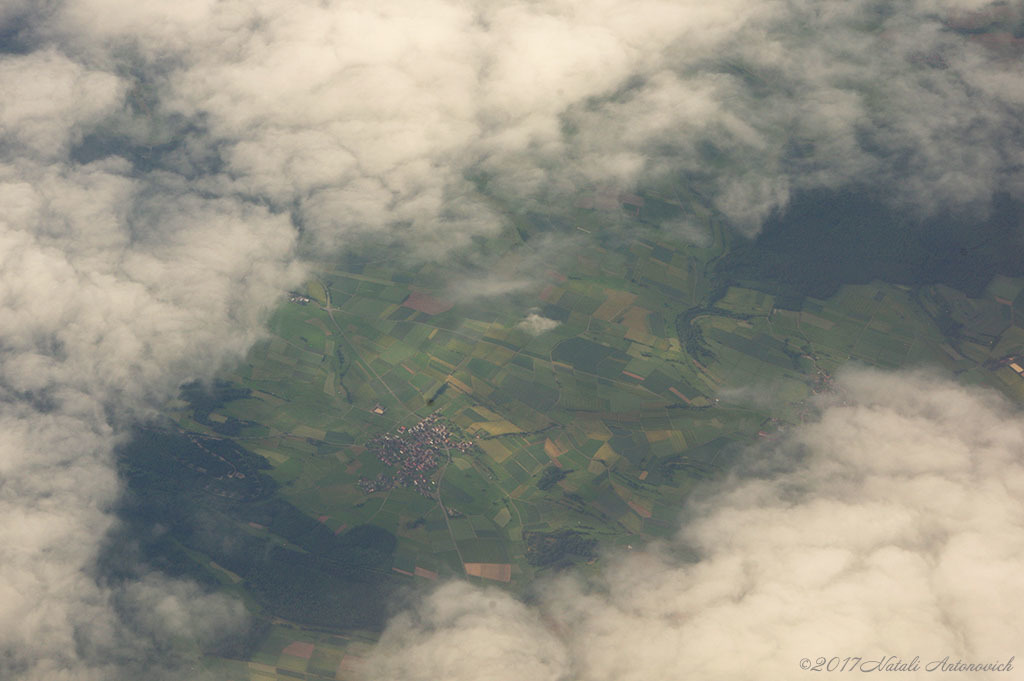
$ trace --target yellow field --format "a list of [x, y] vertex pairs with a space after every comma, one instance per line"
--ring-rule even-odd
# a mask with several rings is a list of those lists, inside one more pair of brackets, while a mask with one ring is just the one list
[[476, 443], [497, 463], [503, 463], [512, 453], [497, 440], [481, 440]]
[[211, 567], [227, 575], [227, 576], [233, 583], [237, 583], [241, 582], [243, 578], [235, 573], [212, 561], [209, 563], [210, 567]]
[[507, 563], [464, 563], [465, 570], [468, 575], [507, 583], [511, 581], [511, 565]]
[[588, 420], [582, 424], [587, 437], [597, 440], [607, 441], [612, 437], [612, 433], [601, 420]]
[[594, 455], [592, 459], [597, 460], [604, 461], [610, 465], [620, 458], [620, 456], [609, 444], [605, 443]]
[[494, 392], [494, 388], [487, 381], [475, 376], [471, 376], [472, 387], [473, 393], [485, 398]]
[[568, 451], [568, 447], [560, 445], [549, 438], [545, 440], [544, 449], [546, 454], [553, 459], [556, 459], [560, 456]]
[[502, 421], [503, 417], [482, 405], [477, 404], [473, 406], [473, 411], [484, 417], [488, 421]]
[[[454, 387], [467, 394], [473, 394], [473, 389], [469, 386], [464, 383], [450, 376], [445, 380]], [[443, 362], [441, 363], [448, 364]]]
[[611, 321], [620, 314], [636, 300], [637, 296], [628, 292], [611, 289], [607, 289], [605, 301], [592, 313], [592, 317], [605, 321]]
[[323, 440], [326, 435], [326, 431], [323, 429], [319, 429], [308, 426], [304, 424], [299, 424], [292, 429], [292, 434], [305, 438], [310, 438], [318, 440]]
[[290, 457], [275, 450], [257, 448], [253, 448], [253, 451], [258, 454], [265, 457], [275, 464], [280, 464], [288, 461]]
[[682, 433], [677, 430], [652, 430], [646, 432], [647, 440], [651, 443], [661, 442], [667, 440], [671, 442], [673, 446], [680, 450], [686, 448], [686, 442]]
[[482, 429], [491, 435], [501, 435], [509, 433], [521, 432], [522, 428], [506, 420], [502, 420], [475, 422], [470, 425], [470, 430]]
[[646, 334], [650, 332], [647, 321], [650, 311], [645, 308], [634, 306], [628, 309], [623, 315], [621, 323], [632, 331], [634, 331]]
[[494, 517], [494, 522], [501, 527], [505, 527], [511, 519], [511, 512], [506, 508], [502, 508]]
[[[497, 365], [504, 365], [514, 357], [516, 353], [514, 351], [504, 347], [490, 344], [480, 344], [475, 348], [472, 356], [477, 357], [481, 357]], [[497, 337], [492, 334], [490, 337]]]

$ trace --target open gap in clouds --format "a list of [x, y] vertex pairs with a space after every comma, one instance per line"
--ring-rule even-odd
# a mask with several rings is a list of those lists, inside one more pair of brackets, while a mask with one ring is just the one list
[[[950, 656], [952, 662], [1004, 662], [1014, 654], [1024, 631], [1015, 610], [1024, 596], [1024, 580], [1018, 567], [1024, 555], [1024, 429], [1019, 412], [996, 394], [969, 389], [930, 375], [858, 371], [841, 377], [839, 394], [822, 406], [817, 420], [799, 427], [774, 446], [761, 445], [748, 452], [740, 472], [691, 501], [682, 530], [673, 541], [612, 558], [598, 578], [561, 577], [546, 583], [534, 605], [523, 604], [502, 591], [455, 583], [444, 585], [389, 625], [364, 676], [375, 681], [479, 678], [481, 668], [493, 679], [564, 679], [620, 681], [683, 678], [718, 679], [785, 678], [800, 674], [800, 658], [863, 656], [865, 660], [921, 655], [922, 664]], [[1006, 675], [970, 672], [948, 678], [1002, 678]], [[696, 552], [696, 561], [680, 560], [679, 550]]]
[[[907, 3], [898, 13], [878, 14], [873, 3], [638, 2], [458, 3], [323, 3], [259, 0], [250, 2], [71, 0], [37, 11], [25, 3], [5, 4], [0, 11], [8, 51], [0, 66], [0, 186], [6, 211], [0, 230], [0, 366], [3, 482], [2, 511], [17, 521], [0, 530], [0, 568], [8, 598], [0, 599], [0, 672], [29, 679], [109, 679], [119, 673], [103, 660], [123, 659], [127, 676], [145, 662], [151, 641], [194, 602], [188, 587], [168, 585], [181, 607], [122, 606], [134, 589], [101, 585], [83, 575], [99, 550], [93, 536], [109, 527], [117, 490], [109, 454], [122, 430], [191, 377], [210, 374], [257, 338], [265, 307], [296, 282], [294, 221], [303, 227], [310, 252], [366, 240], [402, 244], [433, 257], [503, 228], [501, 205], [546, 205], [550, 213], [568, 212], [576, 193], [604, 186], [684, 182], [747, 233], [799, 191], [855, 185], [926, 214], [953, 204], [984, 207], [994, 191], [1020, 192], [1020, 72], [1012, 42], [999, 48], [945, 28], [943, 16], [978, 3]], [[141, 637], [132, 636], [121, 620], [133, 609], [168, 613]], [[592, 674], [571, 646], [560, 645], [540, 660], [566, 660]], [[728, 564], [727, 568], [758, 583], [756, 569]]]

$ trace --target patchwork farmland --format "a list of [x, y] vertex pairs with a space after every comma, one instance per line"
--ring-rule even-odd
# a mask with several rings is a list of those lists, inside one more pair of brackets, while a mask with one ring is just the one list
[[[227, 376], [216, 399], [179, 405], [178, 426], [207, 438], [225, 437], [266, 460], [276, 496], [340, 541], [368, 525], [394, 536], [394, 544], [374, 557], [377, 578], [414, 586], [453, 576], [519, 590], [540, 573], [573, 564], [586, 571], [600, 558], [599, 548], [633, 545], [674, 533], [684, 500], [695, 482], [717, 476], [752, 440], [773, 436], [810, 414], [809, 398], [831, 388], [831, 375], [849, 362], [884, 367], [940, 366], [1024, 397], [1024, 377], [1010, 367], [1024, 352], [1023, 282], [997, 277], [982, 298], [970, 298], [942, 286], [912, 288], [881, 283], [845, 286], [827, 300], [794, 295], [714, 269], [728, 238], [712, 224], [713, 240], [698, 246], [651, 236], [605, 247], [593, 244], [544, 268], [520, 270], [516, 239], [496, 240], [494, 270], [528, 282], [506, 295], [473, 295], [474, 281], [431, 264], [397, 268], [382, 257], [321, 264], [313, 280], [274, 311], [268, 336]], [[246, 678], [346, 678], [359, 656], [305, 639], [284, 627], [261, 646], [262, 666], [245, 668]], [[434, 443], [416, 485], [377, 484], [396, 470], [378, 454], [381, 435], [397, 438], [427, 418], [437, 419], [459, 446]], [[249, 521], [242, 530], [288, 547], [304, 541]], [[276, 615], [272, 604], [257, 597], [250, 605]], [[239, 589], [246, 577], [217, 577]], [[543, 328], [525, 322], [530, 314], [544, 319]]]

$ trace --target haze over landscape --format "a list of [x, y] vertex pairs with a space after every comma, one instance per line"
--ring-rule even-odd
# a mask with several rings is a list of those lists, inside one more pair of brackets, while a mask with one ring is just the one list
[[[554, 334], [600, 333], [621, 322], [643, 286], [657, 291], [630, 332], [648, 355], [612, 346], [591, 364], [557, 348], [598, 345], [551, 345], [530, 360], [574, 368], [584, 396], [573, 409], [614, 424], [582, 435], [630, 459], [613, 415], [657, 409], [673, 431], [674, 408], [750, 410], [749, 440], [729, 434], [729, 465], [698, 478], [669, 510], [672, 526], [653, 536], [626, 524], [579, 567], [543, 573], [520, 592], [455, 577], [394, 599], [388, 622], [353, 674], [368, 679], [594, 679], [792, 679], [802, 658], [861, 656], [1004, 662], [1024, 636], [1014, 605], [1024, 602], [1024, 429], [1016, 386], [987, 378], [1020, 350], [1014, 306], [989, 281], [1024, 276], [1020, 202], [1024, 200], [1024, 6], [1020, 2], [823, 0], [424, 2], [9, 0], [0, 5], [0, 590], [0, 678], [22, 681], [223, 678], [197, 660], [253, 629], [256, 601], [159, 568], [144, 550], [174, 523], [132, 519], [128, 477], [116, 454], [153, 423], [162, 423], [184, 384], [228, 378], [283, 330], [275, 311], [315, 302], [331, 368], [320, 392], [410, 426], [432, 409], [462, 409], [462, 394], [483, 395], [472, 413], [517, 426], [478, 437], [535, 436], [558, 467], [560, 424], [528, 428], [501, 410], [500, 391], [458, 379], [461, 357], [410, 399], [382, 378], [375, 397], [347, 388], [340, 375], [357, 360], [370, 386], [384, 365], [352, 358], [339, 317], [351, 296], [378, 295], [419, 325], [452, 315], [429, 336], [486, 337], [481, 314], [499, 309], [509, 358]], [[901, 360], [871, 362], [851, 351], [835, 363], [837, 379], [767, 427], [759, 418], [787, 393], [768, 372], [712, 381], [718, 392], [655, 384], [669, 369], [636, 369], [657, 359], [714, 375], [708, 341], [742, 349], [743, 328], [782, 328], [791, 314], [824, 333], [840, 323], [820, 310], [843, 286], [886, 283], [865, 300], [914, 299], [879, 327], [872, 311], [850, 345], [875, 331], [881, 345], [914, 319]], [[985, 294], [1005, 321], [986, 356], [948, 340], [989, 333], [966, 309]], [[638, 378], [661, 403], [598, 393], [597, 365], [617, 354], [616, 377]], [[713, 288], [691, 263], [687, 288], [656, 287], [651, 258], [684, 270], [681, 253], [722, 276]], [[609, 307], [566, 303], [561, 312], [551, 291], [587, 277], [608, 292]], [[819, 381], [821, 357], [786, 340], [773, 358]], [[564, 392], [523, 398], [541, 413], [570, 402]], [[950, 365], [905, 359], [930, 342]], [[386, 284], [362, 266], [381, 262], [401, 271]], [[926, 285], [964, 303], [930, 306]], [[693, 320], [714, 314], [748, 324], [727, 328]], [[332, 428], [317, 427], [298, 438], [326, 443]], [[254, 410], [236, 421], [255, 431], [265, 414]], [[946, 678], [1010, 678], [1003, 672], [966, 672]], [[368, 315], [388, 306], [380, 302], [344, 314]], [[453, 543], [452, 516], [437, 499]], [[819, 307], [785, 306], [792, 297]]]

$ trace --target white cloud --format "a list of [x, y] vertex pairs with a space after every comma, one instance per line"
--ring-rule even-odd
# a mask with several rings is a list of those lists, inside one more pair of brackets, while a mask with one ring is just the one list
[[[993, 394], [970, 390], [927, 375], [860, 372], [841, 378], [842, 396], [823, 408], [819, 419], [794, 431], [773, 450], [752, 450], [746, 473], [705, 494], [688, 509], [684, 526], [674, 541], [614, 558], [594, 581], [563, 577], [548, 584], [536, 605], [524, 606], [505, 593], [448, 584], [392, 622], [377, 648], [368, 679], [477, 678], [482, 667], [513, 679], [519, 669], [535, 669], [536, 678], [623, 681], [698, 677], [703, 679], [794, 678], [801, 658], [921, 656], [923, 664], [948, 656], [968, 662], [1007, 661], [1024, 633], [1015, 611], [1024, 596], [1024, 580], [1019, 569], [1024, 552], [1024, 428], [1017, 412]], [[1006, 673], [945, 674], [960, 679], [1006, 678]], [[680, 558], [681, 546], [698, 556], [692, 563]]]
[[526, 317], [515, 326], [526, 331], [532, 335], [539, 335], [557, 327], [560, 322], [546, 317], [536, 312], [530, 312]]
[[365, 676], [376, 680], [427, 681], [441, 678], [455, 680], [478, 678], [483, 671], [494, 681], [518, 681], [522, 679], [535, 679], [539, 681], [560, 681], [565, 679], [571, 664], [570, 654], [562, 642], [552, 635], [540, 613], [516, 601], [497, 589], [480, 589], [454, 581], [439, 588], [428, 601], [392, 620], [365, 672]]
[[124, 585], [104, 584], [93, 571], [103, 538], [116, 522], [111, 512], [120, 491], [111, 453], [131, 423], [151, 415], [186, 379], [208, 375], [244, 352], [261, 333], [264, 318], [281, 293], [300, 279], [301, 269], [294, 264], [295, 229], [288, 219], [243, 201], [204, 196], [180, 176], [136, 173], [128, 161], [114, 157], [88, 164], [73, 162], [70, 149], [109, 117], [122, 115], [127, 86], [118, 76], [80, 65], [51, 49], [25, 55], [0, 55], [0, 88], [10, 95], [0, 105], [0, 259], [0, 512], [6, 520], [0, 527], [0, 678], [32, 681], [162, 678], [178, 663], [166, 659], [168, 634], [185, 641], [243, 624], [242, 606], [152, 574]]
[[[276, 295], [301, 279], [296, 250], [325, 253], [364, 238], [403, 244], [403, 253], [431, 259], [501, 230], [505, 214], [544, 202], [554, 212], [574, 190], [685, 182], [748, 233], [803, 188], [859, 185], [918, 212], [985, 203], [993, 191], [1022, 189], [1021, 63], [1013, 50], [949, 31], [943, 21], [988, 5], [973, 0], [908, 2], [884, 12], [872, 2], [639, 1], [462, 2], [215, 0], [70, 0], [38, 11], [25, 2], [0, 7], [0, 35], [20, 52], [0, 53], [0, 290], [0, 464], [5, 472], [1, 511], [13, 521], [0, 530], [0, 676], [25, 679], [112, 678], [100, 638], [146, 651], [145, 636], [131, 637], [109, 604], [113, 592], [85, 579], [117, 493], [109, 452], [126, 425], [149, 412], [183, 380], [211, 373], [252, 344]], [[950, 470], [909, 480], [906, 500], [871, 496], [886, 485], [869, 451], [862, 464], [864, 509], [822, 478], [820, 497], [807, 496], [791, 517], [775, 483], [742, 482], [743, 498], [726, 495], [719, 510], [704, 509], [693, 532], [722, 523], [740, 541], [745, 535], [736, 518], [802, 555], [826, 557], [863, 582], [835, 591], [814, 585], [842, 622], [858, 624], [867, 583], [886, 590], [917, 569], [927, 585], [895, 594], [959, 626], [959, 638], [930, 633], [966, 655], [981, 631], [952, 576], [981, 568], [941, 551], [926, 560], [892, 534], [892, 548], [807, 547], [764, 519], [814, 520], [799, 512], [816, 504], [840, 517], [890, 518], [888, 526], [922, 542], [932, 532], [913, 518], [925, 482], [961, 498], [966, 530], [940, 514], [934, 536], [971, 547], [1013, 523], [985, 466], [972, 462], [990, 494], [979, 498]], [[583, 631], [546, 657], [537, 677], [569, 660], [576, 675], [633, 674], [609, 658], [605, 670], [587, 667], [576, 650], [614, 649], [600, 632], [620, 618], [636, 626], [624, 636], [672, 643], [647, 652], [637, 667], [657, 676], [683, 651], [710, 671], [745, 659], [708, 660], [694, 642], [720, 643], [713, 631], [735, 626], [731, 611], [781, 628], [779, 651], [801, 637], [770, 617], [772, 599], [799, 599], [765, 570], [781, 561], [796, 575], [806, 565], [742, 543], [756, 564], [704, 545], [705, 561], [687, 571], [651, 553], [649, 585], [659, 604], [616, 605], [616, 585], [604, 601], [578, 596]], [[946, 431], [923, 412], [907, 414], [851, 379], [864, 411], [882, 416], [874, 427], [836, 406], [824, 416], [898, 459], [925, 466], [923, 421], [945, 434], [937, 451], [954, 460], [983, 439]], [[487, 274], [474, 294], [495, 295], [537, 283], [531, 265]], [[998, 430], [992, 405], [949, 388], [950, 405], [973, 410]], [[779, 656], [751, 630], [734, 632], [770, 661]], [[992, 528], [967, 510], [976, 502], [1006, 523]], [[999, 573], [1015, 545], [1006, 545], [986, 563]], [[709, 606], [698, 614], [671, 596], [678, 592]], [[915, 624], [896, 612], [878, 630]], [[794, 485], [816, 466], [777, 479]], [[94, 647], [73, 645], [92, 627]], [[101, 159], [88, 163], [79, 146], [85, 143]], [[646, 628], [649, 622], [676, 620], [679, 627]], [[760, 600], [746, 598], [736, 583], [749, 584]], [[1020, 6], [1013, 4], [1007, 21], [1020, 23]], [[180, 622], [176, 608], [155, 609]], [[758, 493], [761, 505], [742, 505]]]
[[68, 146], [80, 140], [82, 131], [120, 107], [125, 84], [113, 74], [89, 69], [52, 50], [45, 50], [27, 55], [10, 57], [0, 60], [0, 90], [6, 94], [0, 102], [0, 139], [25, 153], [51, 158], [67, 151]]
[[171, 14], [162, 3], [81, 0], [66, 3], [44, 33], [57, 36], [88, 63], [109, 64], [109, 45], [128, 46], [156, 80], [155, 111], [182, 115], [200, 125], [192, 134], [225, 162], [221, 171], [203, 180], [209, 191], [262, 197], [280, 208], [295, 205], [311, 236], [330, 246], [367, 233], [402, 240], [434, 253], [499, 230], [501, 217], [466, 177], [486, 177], [487, 193], [516, 204], [569, 189], [612, 183], [625, 188], [651, 181], [691, 184], [748, 233], [799, 189], [862, 184], [923, 213], [965, 203], [983, 206], [993, 192], [1020, 185], [1019, 118], [1022, 66], [981, 42], [948, 30], [945, 22], [978, 5], [918, 1], [887, 12], [868, 2], [762, 3], [740, 0], [709, 4], [692, 1], [499, 3], [399, 2], [312, 3], [278, 0], [220, 3], [192, 0]]

